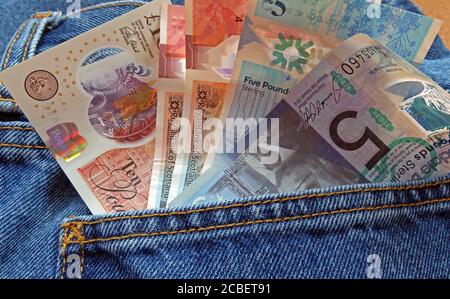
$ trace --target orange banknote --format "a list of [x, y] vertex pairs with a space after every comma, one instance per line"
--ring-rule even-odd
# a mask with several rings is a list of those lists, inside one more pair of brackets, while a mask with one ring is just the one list
[[229, 37], [235, 35], [240, 35], [242, 28], [247, 0], [202, 0], [200, 1], [193, 1], [193, 42], [195, 45], [215, 47], [225, 40]]
[[157, 122], [155, 156], [149, 194], [148, 209], [164, 208], [170, 200], [170, 187], [172, 183], [173, 174], [177, 157], [176, 152], [172, 146], [172, 142], [180, 130], [172, 129], [176, 119], [182, 117], [186, 71], [185, 18], [185, 11], [184, 6], [161, 4], [161, 33], [159, 74], [159, 78], [157, 86], [158, 91], [157, 116]]
[[[246, 8], [248, 0], [185, 0], [186, 18], [186, 73], [185, 96], [183, 111], [183, 118], [194, 124], [194, 117], [200, 113], [203, 122], [212, 117], [218, 118], [221, 114], [234, 66], [235, 58], [244, 21]], [[203, 171], [204, 159], [206, 155], [192, 139], [191, 153], [184, 153], [182, 157], [177, 158], [175, 172], [170, 193], [172, 197], [176, 196], [194, 181]], [[203, 139], [201, 135], [206, 132], [201, 131], [196, 134], [196, 139]]]
[[248, 0], [185, 0], [186, 19], [187, 69], [205, 69], [212, 68], [217, 74], [225, 79], [230, 77], [239, 40], [239, 37], [242, 30], [245, 16], [245, 12]]
[[182, 79], [184, 82], [185, 76], [186, 65], [185, 58], [186, 60], [185, 17], [185, 11], [183, 6], [162, 4], [161, 7], [161, 20], [160, 43], [159, 78], [162, 79]]

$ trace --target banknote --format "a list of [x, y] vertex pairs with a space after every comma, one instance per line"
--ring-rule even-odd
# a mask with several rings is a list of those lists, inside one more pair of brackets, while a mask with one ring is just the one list
[[361, 34], [350, 38], [334, 50], [292, 90], [289, 96], [279, 102], [266, 118], [279, 120], [280, 125], [278, 131], [266, 130], [268, 135], [279, 135], [279, 145], [273, 150], [278, 156], [275, 163], [262, 163], [263, 154], [260, 150], [241, 154], [221, 154], [216, 157], [214, 166], [169, 204], [175, 206], [227, 200], [276, 193], [290, 193], [307, 189], [361, 183], [390, 183], [425, 179], [447, 175], [450, 171], [450, 96], [447, 92], [405, 60], [373, 39]]
[[418, 180], [447, 175], [450, 171], [450, 145], [449, 141], [450, 117], [450, 95], [438, 85], [392, 51], [364, 35], [357, 35], [345, 43], [324, 60], [314, 72], [310, 73], [292, 93], [287, 101], [300, 115], [299, 131], [314, 130], [323, 138], [364, 176], [368, 181], [379, 183]]
[[169, 199], [169, 194], [177, 155], [173, 149], [173, 140], [180, 131], [174, 128], [174, 121], [182, 116], [182, 112], [184, 100], [184, 88], [186, 68], [185, 23], [185, 11], [183, 6], [161, 4], [161, 11], [160, 53], [159, 74], [159, 80], [156, 86], [158, 92], [157, 113], [157, 123], [155, 156], [149, 194], [148, 208], [164, 208]]
[[161, 6], [160, 53], [159, 76], [162, 79], [178, 79], [185, 80], [186, 72], [186, 45], [185, 28], [186, 24], [185, 11], [184, 6], [163, 4]]
[[[186, 0], [185, 4], [186, 16], [186, 58], [187, 71], [186, 75], [185, 100], [183, 111], [183, 117], [193, 123], [196, 116], [200, 110], [202, 119], [216, 118], [221, 115], [221, 111], [233, 69], [235, 56], [244, 19], [244, 14], [247, 0]], [[201, 173], [206, 156], [202, 149], [196, 147], [192, 139], [189, 149], [179, 154], [176, 162], [175, 175], [172, 181], [171, 197], [175, 196], [196, 179]], [[190, 135], [194, 136], [193, 127]], [[204, 132], [197, 132], [200, 136]]]
[[[316, 66], [324, 59], [329, 51], [356, 33], [366, 33], [411, 62], [421, 63], [437, 34], [442, 22], [425, 16], [406, 11], [393, 7], [364, 0], [319, 0], [315, 1], [301, 0], [249, 0], [232, 78], [222, 111], [221, 118], [256, 118], [263, 117], [273, 109], [281, 100], [285, 99], [296, 85]], [[205, 169], [209, 168], [214, 160], [214, 152], [221, 152], [219, 149], [209, 153], [205, 163]]]
[[155, 86], [158, 80], [160, 12], [161, 3], [169, 3], [169, 1], [159, 0], [145, 5], [45, 52], [1, 73], [0, 81], [4, 83], [25, 113], [89, 208], [94, 214], [139, 209], [147, 208], [155, 144], [155, 131], [157, 111], [157, 90]]
[[100, 202], [104, 203], [105, 210], [110, 211], [118, 211], [143, 210], [147, 208], [148, 196], [152, 171], [152, 163], [155, 146], [155, 142], [153, 141], [137, 148], [121, 149], [112, 150], [101, 155], [91, 162], [79, 168], [78, 171], [85, 181], [87, 185], [97, 197]]

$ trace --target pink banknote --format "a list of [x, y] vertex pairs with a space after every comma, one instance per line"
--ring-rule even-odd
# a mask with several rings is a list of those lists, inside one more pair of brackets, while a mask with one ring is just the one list
[[94, 194], [106, 212], [115, 212], [146, 209], [147, 205], [150, 182], [153, 164], [154, 147], [155, 143], [153, 141], [145, 145], [137, 148], [123, 149], [116, 149], [108, 152], [98, 157], [88, 164], [78, 169], [78, 171], [83, 178], [87, 185]]

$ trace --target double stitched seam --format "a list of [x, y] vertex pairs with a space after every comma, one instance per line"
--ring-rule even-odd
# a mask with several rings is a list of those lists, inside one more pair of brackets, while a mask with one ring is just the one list
[[[7, 67], [12, 51], [18, 39], [26, 27], [27, 21], [26, 21], [24, 22], [23, 22], [12, 41], [7, 51], [7, 52], [4, 63], [3, 64], [3, 70]], [[28, 53], [31, 41], [35, 34], [37, 29], [38, 25], [39, 22], [36, 22], [33, 26], [29, 37], [28, 38], [26, 43], [24, 52], [22, 56], [22, 62], [25, 60]], [[44, 18], [44, 14], [36, 14], [33, 18], [40, 19]], [[16, 101], [12, 99], [3, 99], [2, 97], [1, 101], [16, 103]], [[17, 112], [17, 111], [15, 107], [13, 112]]]
[[305, 199], [318, 198], [340, 195], [346, 195], [358, 193], [365, 193], [383, 191], [395, 191], [418, 190], [432, 187], [441, 186], [439, 185], [450, 183], [450, 179], [445, 181], [415, 186], [410, 186], [391, 188], [388, 187], [384, 188], [358, 189], [345, 191], [325, 193], [304, 195], [300, 196], [274, 199], [244, 203], [240, 203], [229, 205], [225, 205], [181, 212], [158, 213], [145, 215], [133, 216], [124, 216], [111, 218], [92, 221], [81, 221], [69, 222], [72, 223], [79, 223], [85, 225], [94, 225], [107, 222], [111, 222], [120, 220], [149, 218], [186, 215], [230, 209], [235, 208], [244, 208], [253, 206], [280, 203]]
[[31, 31], [30, 36], [29, 36], [25, 46], [24, 52], [22, 56], [22, 62], [26, 60], [30, 47], [31, 42], [34, 37], [35, 34], [38, 26], [39, 25], [39, 21], [36, 21], [33, 26]]
[[227, 224], [202, 227], [181, 230], [145, 233], [141, 233], [110, 237], [108, 238], [103, 238], [75, 240], [69, 240], [67, 244], [89, 244], [99, 242], [104, 242], [129, 239], [131, 238], [148, 237], [189, 233], [210, 231], [229, 228], [233, 228], [251, 225], [284, 222], [296, 220], [302, 220], [327, 216], [345, 214], [349, 214], [359, 212], [372, 212], [389, 209], [396, 209], [410, 207], [417, 207], [446, 202], [450, 202], [450, 198], [443, 199], [430, 200], [422, 202], [407, 204], [387, 205], [372, 207], [365, 207], [343, 210], [336, 210], [311, 214], [301, 215], [279, 218], [248, 221]]
[[83, 241], [84, 243], [83, 225], [79, 224], [70, 223], [63, 226], [64, 230], [61, 245], [61, 260], [62, 258], [61, 267], [61, 279], [63, 279], [65, 275], [66, 271], [67, 261], [68, 256], [66, 255], [67, 251], [68, 244], [80, 244], [79, 252], [80, 262], [80, 276], [81, 278], [84, 270], [84, 254], [85, 256]]
[[80, 273], [83, 274], [85, 256], [84, 245], [99, 242], [103, 242], [128, 239], [133, 238], [159, 236], [210, 231], [229, 228], [233, 228], [259, 224], [276, 223], [298, 220], [302, 220], [315, 218], [325, 216], [354, 213], [359, 212], [373, 212], [388, 209], [396, 209], [408, 207], [417, 207], [446, 202], [450, 202], [450, 198], [443, 199], [431, 200], [418, 203], [392, 205], [388, 205], [373, 207], [366, 207], [343, 210], [337, 210], [312, 214], [302, 215], [280, 218], [249, 221], [219, 225], [172, 231], [134, 234], [105, 238], [101, 238], [86, 240], [83, 234], [83, 224], [74, 222], [65, 224], [62, 226], [64, 230], [63, 238], [61, 246], [61, 278], [64, 279], [65, 270], [67, 263], [66, 251], [69, 244], [79, 244], [81, 253], [80, 262]]
[[18, 39], [26, 27], [27, 21], [25, 21], [21, 25], [8, 48], [4, 63], [3, 64], [3, 70], [7, 67], [12, 51]]

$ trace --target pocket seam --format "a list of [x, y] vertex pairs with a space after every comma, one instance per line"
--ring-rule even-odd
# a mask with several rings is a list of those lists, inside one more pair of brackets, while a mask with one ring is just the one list
[[31, 145], [13, 144], [4, 144], [0, 143], [0, 148], [5, 147], [19, 148], [24, 149], [39, 149], [43, 150], [44, 149], [48, 149], [48, 147], [47, 146]]
[[439, 186], [442, 184], [450, 183], [450, 179], [441, 182], [437, 182], [416, 186], [408, 186], [392, 188], [393, 187], [385, 187], [366, 189], [358, 189], [326, 193], [311, 194], [300, 196], [265, 200], [242, 203], [238, 203], [230, 205], [225, 205], [181, 212], [156, 213], [152, 214], [133, 216], [123, 216], [104, 219], [89, 221], [73, 221], [63, 225], [68, 225], [72, 223], [87, 225], [94, 225], [109, 222], [131, 219], [140, 219], [157, 217], [161, 217], [185, 215], [190, 215], [200, 213], [237, 208], [242, 208], [260, 205], [279, 203], [314, 198], [320, 198], [339, 195], [347, 195], [357, 193], [366, 193], [380, 191], [394, 191], [417, 190]]
[[74, 240], [69, 238], [63, 239], [63, 246], [67, 247], [67, 245], [74, 244], [82, 245], [95, 243], [112, 241], [143, 237], [151, 237], [167, 235], [173, 235], [185, 233], [201, 232], [252, 225], [270, 223], [275, 223], [316, 218], [326, 216], [345, 214], [349, 214], [359, 212], [373, 212], [390, 209], [397, 209], [411, 207], [418, 207], [447, 202], [450, 202], [450, 198], [445, 198], [443, 199], [438, 199], [415, 203], [377, 206], [373, 207], [364, 207], [349, 209], [328, 211], [324, 212], [309, 214], [286, 217], [278, 218], [261, 219], [261, 220], [248, 221], [203, 227], [181, 230], [158, 232], [134, 234], [125, 235], [106, 238], [86, 239], [83, 238]]
[[2, 126], [4, 127], [0, 127], [0, 131], [4, 130], [4, 131], [8, 130], [15, 131], [33, 131], [33, 129], [31, 128], [20, 127], [8, 126]]
[[301, 215], [279, 218], [273, 218], [250, 221], [246, 221], [226, 224], [188, 229], [182, 230], [134, 234], [104, 238], [90, 239], [86, 240], [83, 233], [84, 229], [83, 224], [74, 222], [63, 225], [64, 232], [63, 233], [60, 252], [61, 252], [61, 267], [60, 278], [64, 279], [67, 262], [67, 247], [70, 245], [79, 245], [78, 251], [80, 258], [80, 278], [83, 274], [85, 258], [85, 245], [102, 242], [108, 242], [120, 240], [124, 240], [134, 238], [166, 236], [199, 232], [215, 231], [216, 230], [242, 227], [261, 224], [286, 222], [298, 220], [303, 220], [317, 218], [325, 216], [344, 214], [350, 214], [360, 212], [373, 212], [390, 209], [397, 209], [409, 207], [421, 207], [441, 203], [450, 202], [450, 198], [444, 198], [415, 203], [377, 206], [373, 207], [366, 207], [343, 210], [337, 210], [311, 214]]
[[20, 26], [17, 32], [9, 46], [7, 52], [2, 68], [4, 70], [8, 65], [11, 54], [13, 49], [17, 42], [17, 41], [22, 33], [25, 29], [26, 27], [27, 21], [24, 21]]
[[33, 26], [31, 30], [30, 34], [25, 45], [24, 50], [22, 57], [21, 62], [24, 62], [26, 59], [29, 52], [32, 39], [35, 37], [35, 34], [37, 30], [39, 23], [39, 21], [36, 21]]

